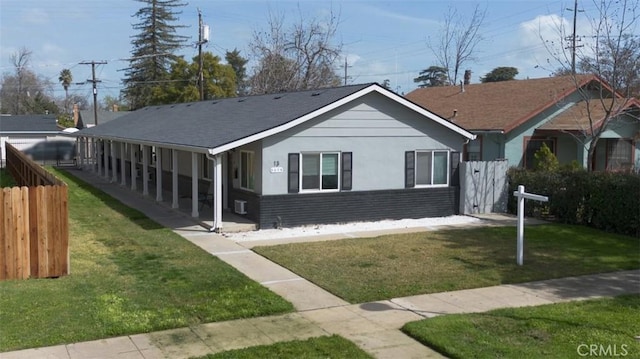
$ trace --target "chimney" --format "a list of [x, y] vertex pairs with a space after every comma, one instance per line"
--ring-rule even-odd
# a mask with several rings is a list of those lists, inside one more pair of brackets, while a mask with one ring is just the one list
[[460, 87], [461, 93], [464, 93], [465, 91], [464, 84], [466, 84], [462, 81], [460, 81]]
[[112, 112], [118, 112], [119, 109], [117, 104], [113, 104], [112, 107]]
[[470, 84], [471, 76], [472, 73], [471, 70], [465, 70], [464, 77], [464, 83], [465, 85], [469, 85]]
[[74, 127], [77, 127], [79, 118], [79, 108], [77, 103], [73, 105], [73, 115]]

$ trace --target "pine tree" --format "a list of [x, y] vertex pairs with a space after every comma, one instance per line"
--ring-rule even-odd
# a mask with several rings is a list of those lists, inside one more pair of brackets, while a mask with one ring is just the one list
[[175, 53], [189, 37], [177, 35], [176, 29], [185, 27], [173, 24], [181, 12], [175, 9], [187, 5], [179, 0], [135, 0], [146, 4], [132, 16], [141, 19], [139, 23], [133, 24], [133, 29], [141, 31], [132, 38], [133, 49], [131, 53], [132, 57], [129, 64], [129, 68], [125, 69], [124, 89], [123, 93], [132, 110], [150, 105], [162, 103], [163, 86], [168, 77], [171, 65], [177, 58]]
[[226, 51], [225, 58], [228, 64], [232, 66], [236, 76], [236, 90], [238, 96], [245, 96], [248, 92], [248, 88], [246, 76], [246, 65], [248, 60], [242, 57], [239, 50], [235, 49], [232, 51]]

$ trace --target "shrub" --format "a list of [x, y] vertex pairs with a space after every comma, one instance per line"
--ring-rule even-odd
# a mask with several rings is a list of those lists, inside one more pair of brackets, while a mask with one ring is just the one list
[[[508, 173], [510, 188], [509, 193], [514, 192], [519, 184], [524, 185], [527, 192], [549, 196], [549, 202], [528, 201], [525, 210], [527, 216], [536, 216], [549, 215], [559, 222], [584, 225], [611, 232], [635, 236], [640, 236], [640, 175], [628, 173], [588, 172], [584, 170], [574, 170], [568, 166], [561, 169], [552, 171], [531, 171], [515, 168], [510, 169]], [[516, 202], [514, 196], [509, 196], [508, 210], [512, 213], [516, 213]]]
[[557, 158], [545, 143], [543, 143], [540, 149], [534, 153], [534, 169], [540, 171], [556, 171], [559, 167], [559, 163]]

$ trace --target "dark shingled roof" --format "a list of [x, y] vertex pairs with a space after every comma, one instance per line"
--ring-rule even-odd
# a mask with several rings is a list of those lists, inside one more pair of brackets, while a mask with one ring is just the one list
[[134, 142], [159, 143], [202, 148], [215, 148], [283, 125], [375, 84], [364, 84], [332, 88], [264, 95], [220, 99], [189, 103], [145, 107], [103, 124], [76, 132], [76, 135], [103, 137], [113, 139], [124, 139]]
[[0, 116], [0, 132], [5, 133], [9, 132], [16, 133], [52, 132], [59, 132], [56, 122], [56, 115], [19, 115], [15, 116], [11, 116]]
[[[95, 124], [95, 115], [93, 110], [81, 110], [79, 111], [77, 128], [80, 129], [87, 127], [94, 126]], [[129, 113], [129, 111], [110, 111], [98, 110], [98, 124], [101, 125], [123, 116]]]

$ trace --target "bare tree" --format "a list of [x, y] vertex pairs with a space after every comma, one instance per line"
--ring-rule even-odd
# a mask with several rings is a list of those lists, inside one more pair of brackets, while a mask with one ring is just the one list
[[460, 16], [454, 7], [450, 7], [447, 14], [444, 17], [444, 21], [439, 36], [435, 41], [430, 39], [426, 44], [436, 57], [438, 65], [443, 68], [447, 69], [447, 75], [449, 83], [456, 84], [463, 65], [467, 63], [475, 60], [474, 54], [478, 45], [482, 42], [483, 38], [479, 31], [486, 15], [486, 9], [481, 9], [477, 4], [470, 18], [467, 20]]
[[52, 85], [50, 81], [43, 77], [39, 76], [29, 69], [29, 64], [32, 52], [26, 48], [22, 48], [10, 56], [14, 71], [11, 73], [4, 73], [0, 82], [0, 111], [3, 113], [8, 113], [16, 115], [43, 113], [57, 113], [59, 110], [53, 99], [51, 92]]
[[[549, 62], [557, 63], [555, 74], [569, 74], [580, 98], [578, 102], [584, 106], [584, 111], [576, 114], [575, 120], [580, 128], [579, 134], [574, 136], [587, 149], [587, 165], [589, 169], [594, 170], [594, 159], [598, 143], [605, 131], [634, 122], [640, 121], [637, 107], [630, 106], [634, 103], [633, 95], [638, 82], [640, 63], [637, 41], [632, 38], [640, 21], [640, 0], [622, 0], [616, 1], [592, 0], [595, 11], [591, 17], [588, 12], [583, 14], [589, 18], [592, 33], [587, 38], [592, 40], [577, 46], [562, 46], [564, 39], [573, 39], [576, 34], [568, 30], [563, 21], [555, 25], [560, 41], [543, 39], [551, 58]], [[573, 58], [577, 58], [582, 75], [573, 70]], [[585, 84], [584, 74], [595, 75], [595, 80]]]
[[258, 61], [250, 80], [251, 94], [257, 94], [337, 86], [340, 82], [340, 78], [334, 69], [334, 64], [341, 51], [341, 45], [333, 44], [339, 21], [339, 17], [332, 12], [324, 19], [305, 19], [301, 13], [299, 20], [288, 29], [285, 29], [285, 19], [284, 15], [269, 14], [268, 31], [255, 31], [250, 44], [252, 56]]

